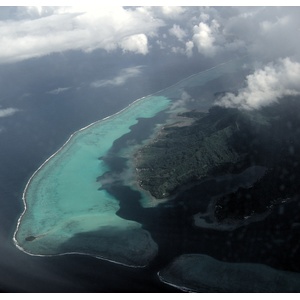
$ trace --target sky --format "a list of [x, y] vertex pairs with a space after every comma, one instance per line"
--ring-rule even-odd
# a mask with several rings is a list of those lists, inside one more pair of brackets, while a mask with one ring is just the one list
[[[154, 53], [158, 56], [167, 54], [181, 59], [219, 61], [224, 57], [248, 55], [253, 60], [252, 73], [245, 78], [244, 86], [235, 94], [229, 93], [217, 101], [218, 105], [243, 109], [257, 109], [270, 104], [287, 95], [296, 95], [300, 93], [300, 37], [300, 28], [299, 7], [225, 6], [207, 6], [203, 7], [183, 6], [104, 6], [74, 6], [30, 6], [0, 7], [0, 65], [17, 64], [24, 61], [42, 59], [54, 53], [68, 53], [75, 50], [87, 55], [101, 49], [109, 55], [119, 54], [128, 55], [145, 59]], [[91, 88], [100, 88], [126, 85], [127, 80], [143, 75], [144, 64], [122, 67], [106, 78], [95, 78], [89, 83]], [[2, 107], [0, 99], [0, 118], [11, 116], [21, 111], [13, 107]], [[58, 86], [47, 93], [57, 95], [69, 90], [71, 86]]]

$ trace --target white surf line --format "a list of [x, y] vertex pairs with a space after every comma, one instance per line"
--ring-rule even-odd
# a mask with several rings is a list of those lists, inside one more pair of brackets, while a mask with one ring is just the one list
[[[168, 87], [158, 91], [150, 95], [148, 96], [150, 96], [161, 93], [162, 92], [170, 88], [174, 87], [184, 81], [196, 76], [214, 69], [220, 66], [231, 62], [240, 59], [244, 59], [242, 58], [249, 56], [247, 55], [240, 57], [231, 59], [216, 65], [212, 67], [194, 74], [190, 75], [187, 77], [183, 79], [182, 79], [174, 84]], [[146, 97], [148, 97], [147, 95]]]
[[188, 288], [184, 286], [177, 285], [166, 280], [160, 275], [160, 270], [158, 273], [157, 271], [157, 276], [158, 276], [160, 281], [163, 283], [178, 289], [184, 292], [195, 293], [197, 292], [197, 290], [189, 288]]
[[33, 254], [24, 250], [23, 248], [16, 244], [16, 246], [19, 250], [28, 255], [36, 257], [53, 257], [69, 255], [83, 255], [110, 262], [128, 267], [135, 268], [143, 268], [147, 266], [149, 264], [141, 265], [132, 265], [124, 263], [110, 259], [104, 257], [100, 255], [95, 255], [84, 252], [69, 252], [54, 254], [47, 254], [49, 255], [43, 254]]
[[[16, 246], [21, 250], [16, 237], [21, 221], [27, 209], [26, 196], [27, 190], [32, 180], [39, 171], [46, 165], [48, 161], [60, 152], [69, 142], [76, 134], [84, 130], [93, 126], [98, 123], [105, 121], [117, 116], [128, 109], [135, 104], [140, 101], [144, 99], [155, 95], [173, 87], [181, 83], [182, 82], [202, 73], [207, 72], [217, 67], [228, 63], [239, 58], [234, 58], [224, 62], [223, 62], [215, 66], [197, 73], [191, 75], [187, 77], [168, 87], [151, 94], [142, 97], [137, 99], [121, 110], [115, 113], [100, 120], [94, 122], [74, 132], [67, 140], [58, 150], [42, 163], [42, 164], [32, 175], [28, 181], [23, 192], [22, 197], [23, 202], [24, 206], [24, 210], [18, 220], [16, 229], [13, 236], [13, 241]], [[23, 249], [25, 253], [28, 253]], [[39, 254], [35, 256], [40, 256]], [[29, 254], [34, 255], [35, 254]]]

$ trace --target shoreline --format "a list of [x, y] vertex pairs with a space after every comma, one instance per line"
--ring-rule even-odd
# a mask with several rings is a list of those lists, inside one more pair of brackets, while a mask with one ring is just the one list
[[83, 252], [69, 252], [54, 254], [45, 255], [41, 254], [33, 254], [24, 250], [22, 247], [16, 244], [16, 247], [22, 252], [28, 255], [35, 257], [55, 257], [69, 255], [82, 255], [92, 257], [101, 260], [112, 262], [112, 263], [128, 267], [133, 268], [144, 268], [148, 266], [148, 264], [144, 265], [133, 265], [122, 263], [118, 261], [113, 261], [115, 260], [108, 259], [99, 255], [99, 256]]
[[156, 273], [158, 274], [157, 275], [160, 281], [163, 283], [178, 289], [184, 292], [193, 293], [197, 293], [197, 291], [195, 290], [189, 289], [183, 286], [180, 286], [172, 283], [163, 279], [163, 278], [160, 274], [161, 271], [160, 271]]

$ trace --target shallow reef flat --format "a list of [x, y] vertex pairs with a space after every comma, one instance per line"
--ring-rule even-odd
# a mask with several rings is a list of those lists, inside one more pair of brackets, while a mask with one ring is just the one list
[[27, 184], [23, 197], [25, 209], [18, 223], [14, 238], [16, 245], [25, 252], [32, 255], [56, 255], [68, 253], [82, 253], [132, 266], [144, 266], [156, 255], [157, 247], [150, 234], [141, 228], [141, 224], [120, 218], [116, 214], [119, 208], [119, 202], [106, 191], [101, 189], [100, 183], [95, 179], [106, 172], [109, 168], [101, 158], [106, 154], [115, 140], [130, 131], [130, 127], [137, 122], [138, 117], [150, 118], [168, 106], [170, 100], [161, 96], [152, 96], [132, 104], [126, 109], [111, 117], [91, 125], [77, 132], [53, 155], [36, 171]]
[[245, 263], [235, 263], [219, 261], [207, 255], [199, 254], [187, 254], [179, 257], [166, 268], [158, 273], [160, 280], [168, 284], [176, 287], [184, 291], [197, 292], [260, 292], [258, 293], [267, 292], [271, 293], [278, 292], [300, 292], [300, 274], [296, 273], [277, 270], [263, 264]]

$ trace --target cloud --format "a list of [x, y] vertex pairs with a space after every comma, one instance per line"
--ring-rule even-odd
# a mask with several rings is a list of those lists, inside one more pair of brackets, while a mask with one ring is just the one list
[[[260, 59], [276, 60], [281, 57], [295, 57], [300, 58], [300, 39], [296, 38], [300, 32], [300, 20], [299, 15], [300, 11], [300, 7], [184, 7], [183, 13], [179, 14], [175, 26], [173, 22], [164, 15], [153, 9], [152, 13], [162, 19], [166, 25], [170, 34], [185, 42], [189, 41], [193, 42], [196, 50], [192, 53], [197, 56], [197, 52], [207, 57], [213, 57], [236, 53], [241, 54], [249, 54], [253, 57]], [[174, 45], [174, 41], [168, 40], [169, 50], [179, 45]], [[183, 50], [181, 54], [186, 54]]]
[[40, 56], [46, 55], [50, 53], [72, 50], [92, 51], [96, 49], [102, 49], [110, 51], [120, 48], [125, 51], [131, 51], [137, 53], [144, 54], [148, 53], [147, 37], [155, 34], [159, 27], [163, 26], [164, 23], [160, 20], [155, 18], [149, 14], [134, 8], [127, 8], [113, 6], [109, 7], [104, 6], [94, 7], [74, 7], [60, 7], [36, 10], [34, 14], [32, 9], [23, 8], [22, 19], [0, 21], [0, 63], [13, 62]]
[[176, 6], [162, 6], [161, 9], [162, 13], [168, 18], [172, 19], [176, 19], [182, 15], [186, 10], [184, 7]]
[[206, 22], [210, 19], [210, 15], [204, 12], [201, 12], [200, 17], [201, 21]]
[[186, 36], [187, 35], [185, 31], [178, 25], [174, 24], [172, 28], [170, 30], [169, 28], [169, 33], [174, 36], [180, 41], [184, 41], [183, 40]]
[[163, 42], [165, 41], [157, 40], [156, 43], [159, 47], [161, 50], [168, 48], [167, 47], [167, 43]]
[[[100, 6], [48, 7], [19, 7], [5, 12], [11, 16], [0, 19], [0, 63], [8, 63], [46, 55], [50, 53], [72, 50], [79, 50], [89, 52], [99, 48], [110, 52], [119, 49], [124, 52], [146, 55], [153, 49], [167, 50], [189, 56], [203, 55], [210, 58], [236, 53], [241, 54], [249, 54], [254, 57], [266, 57], [269, 61], [284, 57], [296, 57], [300, 60], [300, 39], [296, 38], [300, 31], [300, 7], [233, 7], [157, 6], [135, 7]], [[183, 44], [178, 49], [178, 41]]]
[[0, 118], [5, 117], [11, 116], [17, 112], [19, 111], [19, 109], [13, 108], [9, 108], [1, 109], [0, 107]]
[[47, 92], [48, 94], [52, 94], [56, 95], [60, 93], [64, 92], [70, 89], [70, 87], [60, 87], [56, 89], [54, 89], [52, 90]]
[[229, 45], [232, 41], [238, 50], [239, 45], [249, 54], [255, 57], [265, 57], [270, 61], [275, 60], [281, 57], [288, 57], [295, 56], [299, 57], [300, 53], [300, 40], [295, 37], [299, 36], [300, 21], [299, 17], [300, 7], [255, 7], [251, 8], [239, 8], [234, 10], [232, 15], [222, 22], [222, 34], [225, 39], [225, 48], [227, 47], [232, 50]]
[[211, 56], [215, 55], [216, 51], [217, 48], [215, 43], [216, 41], [215, 34], [218, 29], [219, 25], [217, 21], [215, 20], [214, 19], [211, 26], [203, 22], [200, 22], [199, 25], [195, 25], [193, 29], [194, 34], [193, 37], [193, 41], [199, 52], [205, 55], [206, 56]]
[[289, 57], [284, 59], [280, 59], [276, 64], [270, 63], [263, 68], [255, 71], [254, 73], [247, 76], [244, 88], [240, 89], [236, 95], [232, 93], [228, 93], [215, 104], [226, 107], [231, 107], [250, 110], [260, 108], [271, 104], [284, 96], [295, 95], [300, 94], [300, 63], [292, 61]]
[[122, 40], [120, 43], [120, 45], [124, 52], [129, 51], [136, 53], [147, 54], [148, 52], [148, 40], [146, 35], [144, 34], [137, 34], [122, 39]]
[[120, 86], [125, 84], [128, 79], [136, 77], [140, 75], [142, 66], [134, 66], [136, 67], [132, 67], [126, 68], [121, 70], [117, 76], [111, 79], [100, 80], [92, 82], [91, 85], [92, 87], [97, 88], [109, 86]]
[[180, 47], [176, 47], [174, 45], [171, 49], [172, 52], [175, 53], [179, 53], [184, 54], [184, 49]]
[[192, 102], [194, 102], [194, 99], [185, 91], [183, 91], [181, 95], [181, 98], [173, 103], [170, 108], [171, 112], [172, 111], [179, 109], [186, 109], [187, 106]]
[[192, 57], [193, 53], [194, 43], [191, 41], [187, 41], [185, 45], [186, 45], [185, 53], [188, 57]]

